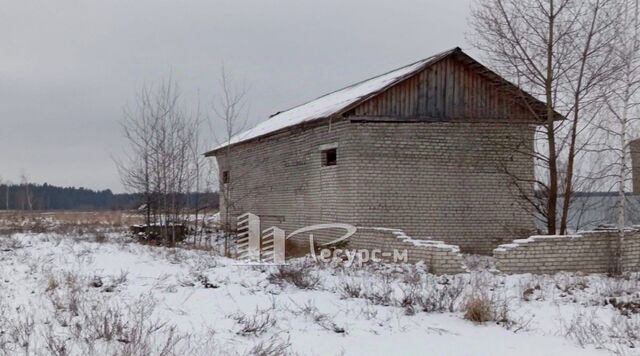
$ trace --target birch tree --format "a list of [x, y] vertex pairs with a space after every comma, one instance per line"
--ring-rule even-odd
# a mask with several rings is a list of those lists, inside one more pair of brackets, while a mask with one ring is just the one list
[[193, 187], [195, 191], [194, 216], [195, 236], [194, 241], [196, 244], [200, 244], [205, 225], [205, 220], [204, 211], [207, 206], [202, 204], [200, 200], [200, 192], [205, 191], [206, 178], [207, 172], [211, 172], [207, 167], [207, 161], [203, 154], [206, 148], [202, 145], [206, 142], [202, 139], [201, 129], [200, 110], [198, 104], [197, 116], [196, 114], [197, 122], [195, 125], [197, 129], [194, 130], [189, 148], [193, 165]]
[[[588, 0], [570, 8], [572, 12], [571, 17], [575, 19], [577, 30], [569, 43], [571, 56], [566, 76], [566, 87], [563, 92], [568, 108], [566, 115], [569, 121], [561, 147], [566, 146], [566, 174], [562, 182], [563, 190], [563, 201], [560, 219], [560, 234], [566, 234], [570, 215], [570, 205], [573, 200], [574, 186], [581, 184], [576, 180], [581, 178], [576, 174], [577, 164], [587, 151], [583, 149], [593, 141], [593, 134], [587, 130], [590, 126], [601, 114], [602, 103], [600, 92], [606, 90], [618, 68], [617, 63], [614, 58], [611, 44], [616, 39], [619, 9], [619, 2], [610, 0]], [[589, 171], [584, 176], [589, 181], [592, 177]]]
[[232, 214], [240, 197], [236, 197], [234, 186], [240, 173], [238, 167], [231, 158], [231, 149], [232, 138], [244, 130], [246, 126], [247, 118], [246, 87], [234, 85], [224, 68], [221, 72], [218, 87], [218, 93], [214, 99], [213, 110], [215, 117], [222, 125], [222, 131], [213, 131], [217, 144], [226, 146], [215, 156], [219, 163], [218, 183], [220, 194], [221, 221], [224, 234], [224, 255], [229, 256], [229, 241], [233, 236], [235, 230], [231, 221]]
[[148, 233], [152, 225], [159, 225], [162, 229], [162, 240], [173, 245], [176, 241], [176, 226], [185, 224], [184, 216], [187, 197], [195, 185], [198, 162], [193, 157], [193, 143], [200, 129], [200, 120], [198, 116], [187, 111], [176, 82], [169, 79], [156, 88], [143, 88], [138, 96], [133, 110], [126, 110], [122, 125], [123, 132], [128, 144], [124, 157], [116, 160], [123, 184], [130, 191], [142, 195], [145, 206], [145, 217]]
[[602, 94], [606, 104], [606, 115], [597, 125], [597, 130], [601, 135], [601, 141], [595, 151], [600, 154], [598, 158], [608, 162], [599, 175], [605, 182], [613, 185], [617, 191], [617, 217], [616, 226], [619, 233], [616, 256], [617, 262], [617, 271], [621, 272], [622, 249], [625, 239], [625, 228], [627, 224], [627, 215], [629, 210], [627, 206], [627, 186], [631, 179], [630, 158], [630, 140], [638, 135], [639, 130], [638, 121], [640, 114], [640, 32], [638, 0], [624, 0], [619, 2], [620, 8], [618, 15], [618, 26], [615, 39], [612, 43], [611, 51], [619, 65], [619, 69], [607, 91]]
[[[122, 183], [127, 191], [142, 194], [145, 214], [145, 224], [148, 230], [153, 222], [152, 214], [155, 210], [151, 187], [151, 162], [153, 137], [158, 116], [162, 114], [154, 103], [152, 91], [148, 88], [143, 88], [139, 93], [136, 99], [135, 107], [125, 109], [124, 117], [121, 123], [122, 132], [128, 144], [128, 148], [124, 153], [124, 157], [116, 160]], [[171, 110], [168, 106], [164, 111]]]
[[23, 202], [23, 210], [25, 210], [25, 208], [30, 211], [33, 210], [33, 198], [30, 185], [29, 179], [27, 173], [23, 171], [20, 178], [24, 196], [23, 197], [24, 201]]
[[[473, 45], [484, 52], [493, 67], [500, 73], [546, 104], [544, 112], [532, 110], [526, 98], [520, 103], [528, 108], [539, 124], [535, 137], [535, 143], [526, 154], [532, 158], [536, 167], [536, 176], [533, 180], [514, 177], [514, 183], [525, 199], [546, 225], [547, 234], [557, 234], [560, 221], [560, 233], [566, 233], [569, 208], [574, 185], [575, 158], [584, 143], [577, 139], [582, 132], [584, 113], [589, 105], [591, 89], [603, 80], [610, 71], [605, 44], [612, 38], [610, 9], [615, 8], [615, 3], [611, 0], [476, 0], [472, 10], [471, 25], [474, 30]], [[558, 211], [559, 198], [563, 193], [564, 199], [562, 209]], [[533, 196], [525, 196], [533, 184]], [[565, 172], [564, 178], [559, 176], [561, 171]], [[571, 120], [558, 120], [568, 116]]]
[[4, 196], [5, 210], [9, 211], [9, 186], [10, 184], [9, 180], [3, 180], [0, 176], [0, 186], [4, 185]]

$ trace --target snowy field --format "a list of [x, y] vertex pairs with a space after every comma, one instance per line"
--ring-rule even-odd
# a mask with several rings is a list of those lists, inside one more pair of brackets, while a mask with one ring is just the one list
[[[640, 300], [638, 275], [619, 279], [571, 274], [505, 276], [489, 272], [480, 259], [469, 258], [476, 269], [470, 275], [436, 276], [426, 273], [421, 266], [374, 265], [346, 268], [339, 265], [318, 265], [311, 260], [297, 259], [285, 267], [243, 265], [205, 250], [148, 246], [133, 242], [121, 232], [78, 232], [56, 233], [13, 232], [0, 235], [0, 355], [296, 355], [579, 355], [640, 354], [636, 348], [640, 339]], [[469, 321], [480, 318], [486, 322]]]

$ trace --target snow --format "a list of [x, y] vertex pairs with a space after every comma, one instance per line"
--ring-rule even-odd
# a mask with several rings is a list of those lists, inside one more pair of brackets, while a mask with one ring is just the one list
[[512, 241], [511, 243], [499, 245], [494, 251], [504, 251], [516, 248], [523, 245], [537, 241], [542, 242], [546, 240], [548, 241], [568, 239], [580, 239], [584, 237], [581, 235], [534, 235], [524, 239], [517, 239]]
[[451, 251], [452, 252], [460, 252], [459, 246], [455, 245], [447, 244], [444, 241], [428, 239], [415, 239], [407, 235], [403, 230], [399, 229], [379, 227], [365, 227], [365, 229], [370, 229], [384, 231], [388, 231], [392, 233], [394, 237], [404, 242], [409, 243], [415, 246], [424, 247], [435, 247]]
[[232, 137], [229, 141], [216, 147], [214, 151], [230, 144], [234, 144], [253, 139], [289, 127], [317, 119], [326, 118], [343, 110], [361, 99], [379, 91], [420, 70], [431, 63], [451, 53], [453, 49], [438, 54], [373, 78], [360, 82], [323, 96], [304, 104], [276, 114], [252, 128]]
[[[88, 323], [81, 316], [86, 312], [98, 314], [108, 306], [121, 309], [124, 318], [139, 315], [127, 311], [142, 303], [154, 306], [152, 314], [140, 323], [150, 323], [153, 319], [176, 328], [175, 332], [184, 337], [177, 344], [182, 353], [192, 355], [227, 354], [252, 354], [258, 345], [273, 342], [284, 347], [287, 353], [305, 355], [382, 355], [395, 354], [418, 355], [577, 355], [638, 354], [629, 344], [638, 340], [603, 337], [592, 343], [586, 342], [582, 332], [568, 338], [567, 328], [579, 316], [588, 316], [605, 330], [611, 326], [639, 320], [637, 313], [625, 318], [611, 305], [603, 306], [603, 299], [616, 293], [631, 299], [638, 297], [638, 276], [630, 276], [626, 279], [614, 279], [598, 275], [559, 274], [552, 276], [517, 275], [507, 276], [479, 271], [464, 275], [438, 277], [423, 272], [419, 266], [373, 265], [360, 268], [347, 268], [336, 265], [311, 265], [307, 273], [318, 278], [318, 285], [313, 289], [301, 289], [289, 284], [276, 284], [269, 277], [278, 268], [271, 266], [244, 266], [208, 251], [140, 245], [117, 233], [110, 233], [105, 243], [94, 243], [90, 235], [76, 235], [20, 233], [12, 236], [0, 236], [0, 355], [3, 340], [17, 334], [2, 332], [32, 318], [36, 330], [27, 336], [32, 354], [46, 354], [52, 340], [64, 344], [69, 355], [96, 354], [123, 354], [122, 347], [131, 347], [134, 342], [100, 339], [87, 343], [74, 336], [76, 323]], [[510, 326], [490, 322], [479, 324], [464, 320], [462, 311], [446, 312], [410, 312], [399, 304], [403, 294], [403, 287], [411, 276], [417, 276], [432, 288], [459, 283], [467, 290], [481, 284], [494, 298], [503, 298], [509, 306]], [[385, 295], [393, 300], [386, 305], [364, 297], [356, 298], [345, 296], [342, 288], [350, 283], [359, 283], [366, 288], [388, 290]], [[274, 320], [264, 332], [241, 333], [241, 318], [267, 318]], [[64, 306], [70, 295], [77, 296], [80, 313], [73, 314]], [[169, 332], [168, 325], [148, 340], [163, 345]], [[12, 344], [11, 354], [24, 354], [19, 344]], [[304, 265], [308, 260], [293, 260], [292, 265]], [[137, 325], [133, 317], [125, 328]], [[99, 279], [100, 288], [90, 284]], [[583, 348], [575, 338], [585, 343]], [[54, 278], [60, 285], [51, 284]]]

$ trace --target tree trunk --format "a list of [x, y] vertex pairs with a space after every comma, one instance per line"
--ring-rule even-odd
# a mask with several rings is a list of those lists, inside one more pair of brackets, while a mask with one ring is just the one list
[[[565, 186], [561, 219], [560, 234], [563, 235], [567, 233], [567, 228], [569, 211], [573, 190], [573, 174], [575, 159], [575, 150], [577, 135], [577, 126], [579, 115], [579, 107], [576, 105], [574, 112], [574, 117], [570, 135], [570, 144], [567, 165], [567, 171], [565, 181]], [[576, 97], [576, 102], [579, 100]]]
[[546, 105], [546, 124], [548, 151], [549, 179], [549, 189], [547, 199], [547, 235], [556, 235], [556, 214], [558, 186], [557, 158], [555, 136], [555, 111], [553, 105], [553, 81], [554, 75], [553, 71], [554, 35], [554, 0], [549, 1], [550, 6], [549, 29], [547, 48], [547, 63], [545, 83]]
[[[627, 85], [624, 94], [624, 103], [621, 121], [621, 130], [619, 138], [620, 150], [620, 161], [618, 183], [618, 214], [617, 225], [619, 236], [617, 243], [616, 256], [616, 273], [622, 273], [622, 268], [623, 246], [625, 240], [626, 208], [625, 183], [627, 172], [626, 166], [627, 160], [626, 149], [627, 143], [626, 132], [627, 128], [630, 99], [629, 85]], [[629, 83], [630, 63], [627, 63], [626, 73], [627, 75], [627, 83]]]

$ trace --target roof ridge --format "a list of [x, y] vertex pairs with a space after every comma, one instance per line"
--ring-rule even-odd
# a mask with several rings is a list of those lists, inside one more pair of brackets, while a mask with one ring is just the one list
[[512, 86], [522, 92], [535, 103], [539, 103], [540, 101], [509, 81], [494, 72], [467, 54], [459, 46], [450, 49], [372, 77], [363, 80], [333, 91], [301, 104], [279, 112], [260, 122], [251, 128], [235, 135], [204, 155], [213, 156], [220, 148], [263, 137], [279, 132], [287, 128], [311, 121], [338, 116], [387, 90], [435, 64], [445, 59], [453, 56], [457, 57], [461, 56], [483, 68], [500, 82]]
[[408, 67], [413, 66], [421, 62], [429, 62], [437, 57], [443, 56], [463, 51], [457, 46], [451, 49], [446, 50], [430, 56], [410, 63], [387, 71], [385, 72], [351, 84], [336, 90], [332, 91], [320, 96], [289, 108], [284, 110], [279, 111], [269, 116], [268, 119], [275, 117], [280, 114], [285, 113], [289, 111], [299, 107], [310, 103], [325, 97], [350, 88], [392, 73]]

